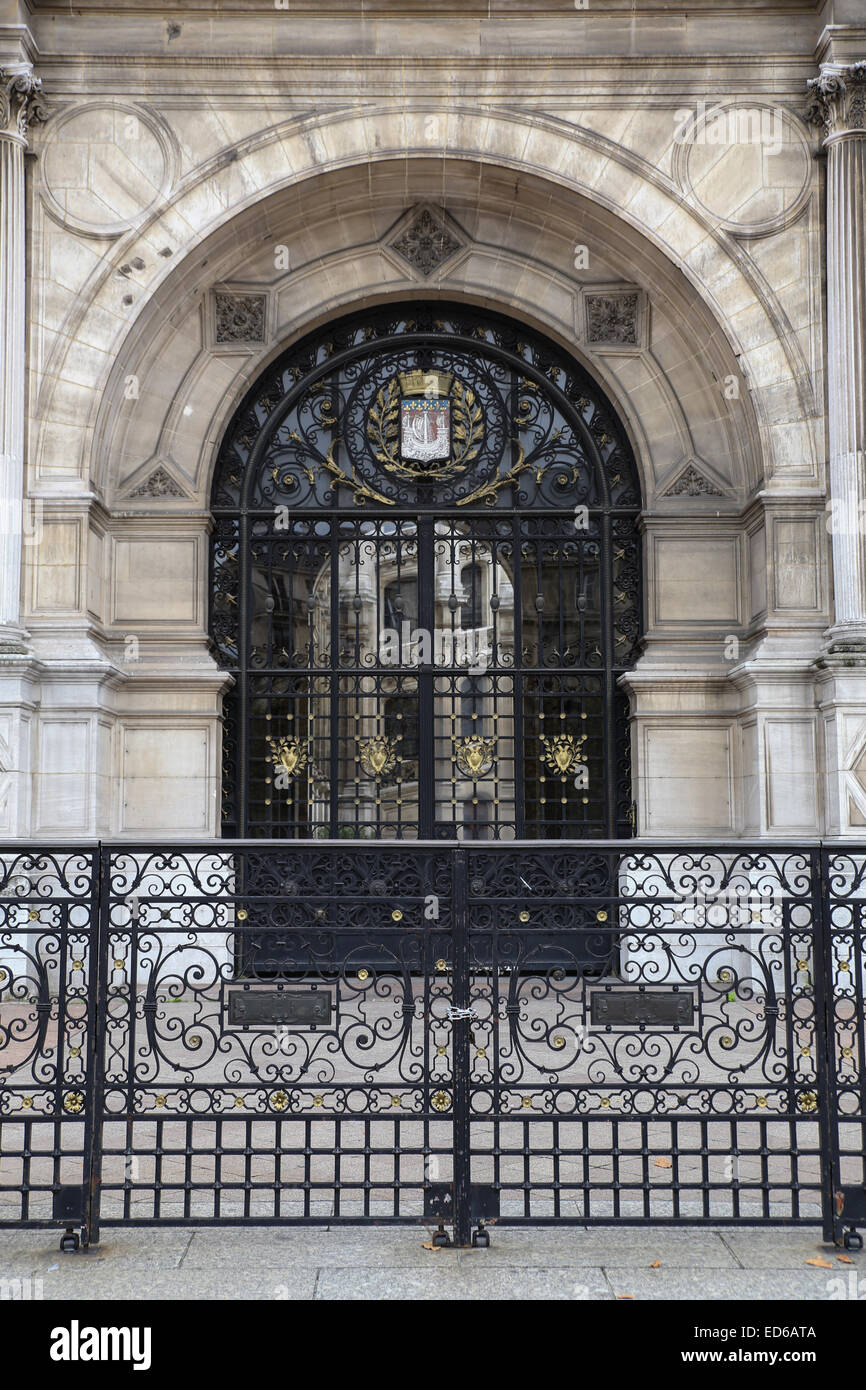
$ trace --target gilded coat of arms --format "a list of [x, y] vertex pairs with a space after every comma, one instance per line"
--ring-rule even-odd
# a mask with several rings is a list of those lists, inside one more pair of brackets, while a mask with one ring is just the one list
[[378, 461], [386, 471], [405, 479], [433, 481], [454, 477], [465, 471], [480, 453], [484, 429], [483, 413], [473, 391], [454, 377], [453, 373], [418, 369], [397, 374], [378, 393], [368, 413], [367, 434]]
[[401, 398], [401, 457], [404, 462], [418, 462], [423, 464], [450, 459], [451, 450], [451, 400], [446, 398], [436, 397], [431, 399], [421, 398]]

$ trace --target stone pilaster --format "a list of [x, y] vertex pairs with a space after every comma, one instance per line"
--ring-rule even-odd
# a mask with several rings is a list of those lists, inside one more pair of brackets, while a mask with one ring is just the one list
[[817, 663], [817, 690], [823, 749], [826, 833], [861, 838], [866, 834], [866, 62], [823, 64], [820, 76], [810, 83], [809, 118], [823, 129], [827, 161], [827, 372], [830, 505], [836, 618], [830, 631], [827, 654]]
[[824, 129], [827, 155], [827, 375], [828, 386], [830, 501], [835, 599], [835, 621], [831, 633], [830, 650], [866, 652], [866, 61], [848, 65], [824, 64], [820, 76], [810, 83], [809, 119]]
[[25, 193], [24, 160], [29, 125], [45, 116], [41, 101], [41, 82], [27, 67], [0, 68], [0, 346], [0, 537], [0, 653], [22, 651], [26, 635], [20, 627], [20, 602], [26, 373], [25, 296]]

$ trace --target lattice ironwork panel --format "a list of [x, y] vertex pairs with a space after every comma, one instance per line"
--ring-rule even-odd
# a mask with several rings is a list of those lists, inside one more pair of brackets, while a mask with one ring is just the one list
[[470, 961], [473, 1019], [470, 1087], [472, 1180], [499, 1188], [502, 1219], [596, 1221], [819, 1221], [822, 1213], [821, 1126], [827, 1118], [814, 976], [821, 968], [813, 857], [798, 850], [618, 851], [539, 847], [515, 856], [469, 849]]
[[107, 1004], [101, 1221], [116, 1222], [421, 1220], [432, 1170], [448, 1181], [454, 1159], [451, 1121], [454, 1081], [449, 1011], [453, 957], [452, 864], [447, 854], [430, 850], [293, 847], [290, 851], [246, 847], [221, 850], [115, 851], [110, 858], [107, 939], [111, 968]]

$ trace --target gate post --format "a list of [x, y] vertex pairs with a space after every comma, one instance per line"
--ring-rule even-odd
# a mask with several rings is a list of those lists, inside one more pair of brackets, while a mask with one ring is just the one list
[[108, 938], [108, 919], [110, 884], [110, 850], [100, 842], [97, 847], [96, 886], [91, 923], [91, 983], [92, 1031], [90, 1047], [88, 1096], [89, 1116], [88, 1171], [86, 1175], [86, 1223], [83, 1242], [85, 1247], [99, 1244], [99, 1223], [101, 1196], [104, 1077], [104, 1047], [107, 1022]]
[[834, 1199], [838, 1171], [837, 1114], [835, 1078], [835, 1032], [833, 1024], [833, 958], [830, 924], [829, 881], [825, 851], [821, 846], [812, 855], [812, 910], [815, 956], [814, 995], [816, 1046], [816, 1068], [819, 1100], [818, 1116], [821, 1174], [822, 1222], [824, 1240], [832, 1244], [836, 1238], [836, 1225]]
[[[470, 1174], [470, 1115], [469, 1111], [470, 1027], [468, 1019], [455, 1018], [452, 1023], [452, 1049], [454, 1073], [454, 1123], [453, 1132], [454, 1154], [454, 1244], [460, 1248], [471, 1244]], [[453, 1007], [455, 1011], [468, 1011], [470, 1003], [470, 983], [467, 896], [468, 863], [465, 849], [454, 850], [454, 929]]]

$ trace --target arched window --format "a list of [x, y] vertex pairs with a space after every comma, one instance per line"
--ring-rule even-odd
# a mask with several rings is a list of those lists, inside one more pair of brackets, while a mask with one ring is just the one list
[[629, 708], [616, 680], [635, 660], [641, 628], [638, 476], [626, 434], [601, 389], [568, 355], [525, 327], [494, 314], [440, 304], [394, 306], [340, 319], [298, 343], [269, 367], [241, 404], [222, 443], [214, 482], [211, 633], [221, 663], [235, 678], [223, 711], [224, 833], [239, 836], [456, 838], [474, 825], [493, 839], [618, 837], [630, 834]]

